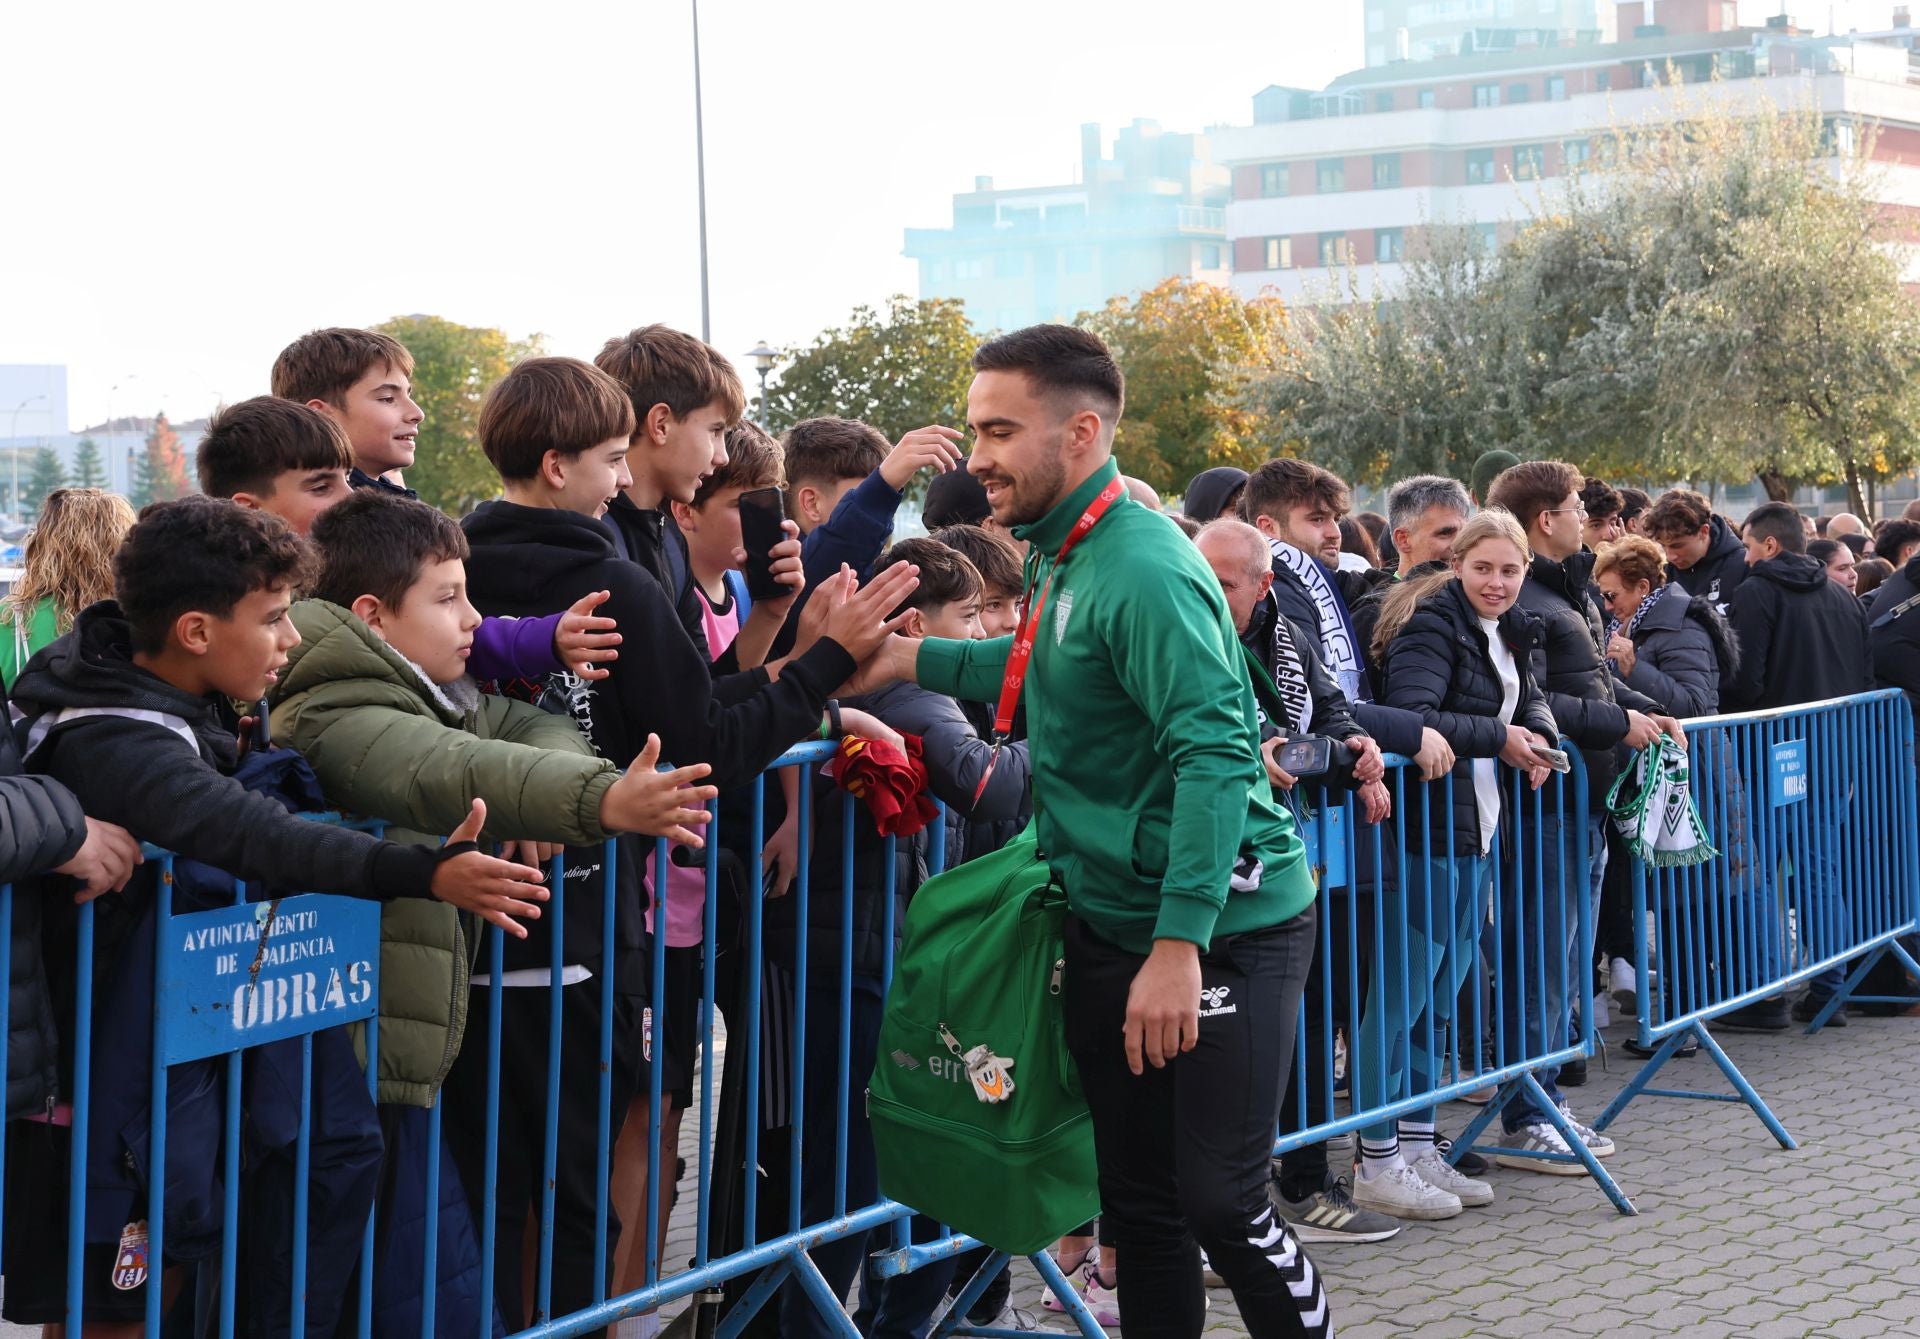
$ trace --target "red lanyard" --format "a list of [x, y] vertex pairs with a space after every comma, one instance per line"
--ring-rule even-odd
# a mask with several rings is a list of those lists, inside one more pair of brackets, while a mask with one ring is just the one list
[[978, 804], [991, 777], [999, 750], [1011, 733], [1017, 706], [1030, 665], [1034, 641], [1053, 578], [1073, 550], [1125, 491], [1124, 479], [1117, 476], [1107, 484], [1076, 521], [1050, 567], [1037, 599], [1032, 598], [1032, 588], [1028, 589], [1025, 616], [1010, 650], [995, 718], [991, 757], [974, 793], [974, 804]]

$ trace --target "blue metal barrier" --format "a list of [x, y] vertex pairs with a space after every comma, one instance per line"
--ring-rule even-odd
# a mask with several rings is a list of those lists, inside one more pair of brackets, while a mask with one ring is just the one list
[[[154, 944], [150, 1066], [145, 1097], [149, 1109], [144, 1223], [129, 1223], [119, 1239], [113, 1266], [115, 1288], [129, 1292], [143, 1281], [146, 1333], [160, 1334], [167, 1239], [164, 1196], [168, 1178], [169, 1086], [174, 1068], [224, 1058], [221, 1091], [219, 1247], [216, 1296], [200, 1300], [217, 1306], [217, 1314], [196, 1318], [201, 1332], [215, 1326], [223, 1339], [234, 1334], [239, 1233], [242, 1061], [247, 1054], [282, 1041], [299, 1043], [299, 1100], [294, 1145], [289, 1288], [307, 1273], [314, 1035], [363, 1023], [369, 1073], [377, 1061], [379, 905], [349, 898], [306, 894], [250, 902], [247, 884], [235, 881], [233, 906], [175, 912], [175, 855], [149, 846], [143, 849], [153, 887], [152, 906], [133, 920], [151, 919]], [[97, 988], [111, 989], [112, 973], [144, 971], [138, 963], [95, 963], [95, 903], [89, 901], [74, 913], [74, 989], [73, 1074], [67, 1122], [70, 1156], [66, 1201], [64, 1323], [72, 1335], [85, 1323], [88, 1255], [88, 1221], [89, 1138], [98, 1080], [120, 1092], [139, 1075], [94, 1070], [94, 998]], [[14, 888], [0, 889], [0, 946], [11, 960]], [[0, 1068], [5, 1064], [7, 1005], [0, 998]], [[291, 1308], [291, 1335], [304, 1334], [305, 1307]], [[362, 1298], [359, 1333], [366, 1335], [369, 1311]], [[50, 1102], [44, 1124], [52, 1125], [58, 1109]], [[342, 823], [331, 814], [309, 816], [318, 821]], [[10, 1129], [34, 1129], [33, 1121], [17, 1121]], [[371, 1250], [372, 1224], [367, 1225], [364, 1249]]]
[[[704, 893], [695, 997], [672, 996], [667, 921], [686, 890], [666, 842], [605, 845], [597, 878], [569, 878], [580, 864], [555, 859], [543, 924], [550, 950], [534, 985], [510, 982], [504, 933], [487, 930], [467, 1024], [468, 1061], [483, 1073], [484, 1102], [432, 1106], [425, 1132], [427, 1198], [419, 1291], [421, 1336], [449, 1332], [436, 1307], [442, 1129], [482, 1153], [465, 1190], [475, 1220], [481, 1297], [516, 1295], [525, 1266], [534, 1286], [507, 1331], [558, 1339], [691, 1298], [695, 1332], [734, 1337], [785, 1290], [842, 1336], [856, 1333], [814, 1253], [860, 1240], [876, 1277], [894, 1278], [979, 1245], [942, 1229], [933, 1240], [913, 1241], [910, 1208], [855, 1189], [867, 1151], [850, 1139], [865, 1079], [856, 1026], [890, 976], [899, 840], [874, 838], [850, 795], [826, 799], [819, 837], [841, 849], [837, 887], [815, 877], [812, 769], [833, 755], [831, 744], [792, 749], [751, 785], [743, 817], [713, 817], [698, 864]], [[1298, 808], [1319, 883], [1318, 973], [1303, 1008], [1294, 1089], [1274, 1150], [1282, 1154], [1489, 1088], [1495, 1096], [1455, 1142], [1463, 1153], [1507, 1103], [1529, 1101], [1623, 1213], [1633, 1207], [1549, 1095], [1552, 1070], [1593, 1050], [1591, 847], [1586, 776], [1576, 753], [1570, 773], [1533, 792], [1512, 769], [1499, 769], [1504, 818], [1487, 858], [1454, 849], [1450, 785], [1423, 785], [1406, 759], [1390, 758], [1391, 819], [1369, 826], [1348, 794]], [[1872, 814], [1875, 833], [1902, 832], [1889, 847], [1850, 831], [1851, 849], [1896, 851], [1899, 916], [1854, 901], [1844, 917], [1814, 899], [1797, 900], [1796, 943], [1821, 947], [1789, 980], [1913, 929], [1912, 771]], [[691, 1259], [663, 1261], [660, 1243], [677, 1149], [665, 1147], [668, 1039], [691, 1007], [707, 1052], [691, 1091], [698, 1122]], [[769, 808], [766, 785], [791, 774], [801, 849], [791, 905], [800, 945], [772, 946], [760, 877]], [[242, 1054], [253, 1038], [200, 1054], [226, 1054], [221, 1334], [234, 1332]], [[649, 861], [657, 910], [643, 998], [623, 994], [621, 859]], [[81, 909], [72, 1246], [82, 1244], [93, 966], [91, 908]], [[995, 1252], [945, 1312], [936, 1333], [997, 1333], [965, 1325], [966, 1311], [1009, 1260]], [[358, 1334], [392, 1330], [375, 1315], [376, 1223], [367, 1223], [360, 1258]], [[177, 1039], [202, 1023], [156, 1008], [154, 1091], [163, 1098]], [[1044, 1252], [1032, 1263], [1088, 1339], [1102, 1331]], [[602, 930], [596, 962], [567, 962], [566, 924], [596, 915]], [[1888, 737], [1876, 757], [1911, 756], [1911, 723], [1880, 697]], [[938, 821], [910, 848], [931, 874], [944, 864], [945, 827]], [[153, 1177], [149, 1208], [154, 1278], [164, 1245], [163, 1177]], [[279, 905], [346, 916], [378, 914], [373, 903], [300, 898]], [[855, 979], [855, 931], [878, 937], [877, 983]], [[876, 908], [856, 890], [856, 852], [877, 863], [882, 883]], [[186, 980], [161, 934], [162, 1001]], [[503, 1057], [503, 1027], [546, 1006]], [[71, 1322], [79, 1322], [80, 1253], [70, 1254]], [[168, 916], [164, 877], [157, 912], [164, 927], [230, 912]], [[566, 1016], [591, 1000], [598, 1026], [570, 1030]], [[1336, 1047], [1345, 1043], [1350, 1099], [1337, 1096]], [[1642, 1035], [1672, 1036], [1686, 1019], [1657, 1017]], [[377, 1040], [368, 1004], [368, 1085], [375, 1086]], [[335, 1023], [331, 1014], [304, 1016], [294, 1036]], [[538, 1225], [526, 1259], [516, 1227], [529, 1216]], [[725, 1065], [714, 1046], [720, 1014], [727, 1016]], [[149, 1325], [158, 1325], [161, 1289], [149, 1289]], [[1562, 1031], [1563, 1002], [1570, 1000], [1579, 1029]], [[509, 1131], [538, 1131], [537, 1142], [521, 1149]], [[293, 1254], [305, 1251], [304, 1199]], [[307, 1155], [305, 1102], [298, 1165]], [[1809, 847], [1771, 846], [1790, 859]], [[1871, 740], [1846, 745], [1864, 759]], [[827, 1186], [817, 1212], [805, 1200]]]
[[[1503, 805], [1499, 825], [1485, 854], [1456, 850], [1450, 780], [1424, 784], [1409, 760], [1388, 755], [1391, 817], [1368, 825], [1353, 794], [1326, 795], [1312, 811], [1296, 803], [1318, 884], [1316, 959], [1296, 1031], [1291, 1102], [1283, 1105], [1277, 1157], [1342, 1134], [1363, 1132], [1476, 1093], [1489, 1098], [1454, 1142], [1453, 1161], [1468, 1151], [1581, 1165], [1623, 1215], [1634, 1207], [1557, 1102], [1550, 1083], [1561, 1064], [1590, 1055], [1595, 1046], [1591, 961], [1597, 884], [1585, 770], [1577, 751], [1569, 751], [1570, 770], [1532, 791], [1521, 773], [1501, 763], [1496, 772]], [[1509, 1109], [1553, 1126], [1570, 1152], [1525, 1154], [1511, 1148], [1475, 1144], [1489, 1124]], [[1336, 1042], [1344, 1042], [1350, 1100], [1343, 1116], [1337, 1099]]]
[[[1873, 965], [1891, 954], [1918, 978], [1920, 967], [1900, 941], [1920, 925], [1920, 809], [1915, 808], [1914, 721], [1903, 693], [1883, 691], [1797, 707], [1688, 721], [1691, 790], [1717, 859], [1670, 869], [1634, 862], [1635, 971], [1639, 996], [1638, 1041], [1655, 1052], [1595, 1124], [1603, 1129], [1642, 1094], [1747, 1103], [1783, 1148], [1797, 1147], [1791, 1135], [1709, 1032], [1705, 1023], [1810, 981], [1827, 998], [1806, 1029], [1813, 1034], [1851, 1000], [1913, 1003], [1908, 998], [1854, 995]], [[1730, 1094], [1649, 1086], [1691, 1037], [1736, 1089]]]

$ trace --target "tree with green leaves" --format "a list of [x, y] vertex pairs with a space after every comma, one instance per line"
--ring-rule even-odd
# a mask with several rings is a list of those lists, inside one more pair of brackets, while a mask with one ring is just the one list
[[967, 388], [971, 380], [971, 357], [980, 340], [958, 299], [913, 299], [896, 294], [881, 311], [867, 305], [855, 308], [846, 324], [820, 332], [810, 344], [783, 352], [777, 381], [768, 388], [766, 424], [775, 434], [806, 418], [833, 415], [863, 420], [894, 442], [914, 428], [936, 424], [958, 427], [964, 425]]
[[72, 479], [73, 487], [105, 488], [108, 481], [101, 450], [97, 442], [90, 437], [83, 437], [76, 446]]
[[1317, 457], [1363, 482], [1438, 466], [1462, 477], [1472, 458], [1489, 447], [1568, 458], [1603, 476], [1703, 480], [1758, 477], [1772, 498], [1787, 499], [1795, 485], [1845, 480], [1852, 509], [1865, 513], [1863, 482], [1911, 469], [1920, 454], [1920, 317], [1900, 285], [1900, 251], [1871, 189], [1870, 138], [1809, 108], [1784, 110], [1769, 102], [1706, 104], [1680, 92], [1650, 120], [1605, 135], [1595, 170], [1566, 177], [1543, 209], [1498, 256], [1476, 260], [1440, 244], [1409, 266], [1404, 291], [1395, 301], [1321, 312], [1299, 354], [1251, 390], [1256, 402], [1283, 414]]
[[1103, 338], [1126, 374], [1128, 400], [1115, 438], [1115, 452], [1124, 471], [1162, 490], [1177, 491], [1203, 469], [1233, 464], [1250, 470], [1280, 447], [1270, 418], [1239, 392], [1248, 379], [1271, 374], [1283, 356], [1289, 337], [1286, 309], [1276, 296], [1243, 299], [1228, 288], [1177, 276], [1141, 293], [1112, 298], [1101, 311], [1080, 314], [1077, 323]]
[[193, 490], [187, 476], [183, 446], [163, 410], [157, 414], [146, 438], [144, 454], [137, 459], [133, 480], [131, 501], [137, 509], [153, 502], [174, 500]]
[[425, 501], [458, 516], [500, 493], [499, 477], [480, 449], [477, 431], [479, 408], [486, 391], [520, 359], [543, 352], [543, 337], [536, 334], [523, 341], [512, 340], [500, 329], [464, 326], [437, 316], [398, 316], [374, 328], [401, 342], [413, 357], [412, 396], [425, 414], [417, 436], [415, 464], [406, 472], [406, 482]]
[[66, 474], [58, 455], [52, 448], [42, 447], [34, 451], [29, 474], [21, 486], [22, 515], [36, 515], [48, 494], [66, 485]]

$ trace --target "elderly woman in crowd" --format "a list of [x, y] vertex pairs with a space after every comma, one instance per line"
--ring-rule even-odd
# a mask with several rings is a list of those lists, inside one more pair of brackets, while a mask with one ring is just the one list
[[1665, 557], [1657, 544], [1639, 536], [1629, 535], [1600, 549], [1592, 575], [1608, 614], [1607, 653], [1621, 681], [1661, 703], [1675, 717], [1711, 716], [1718, 708], [1720, 683], [1736, 669], [1738, 653], [1735, 636], [1723, 616], [1708, 602], [1692, 598], [1684, 589], [1667, 581]]

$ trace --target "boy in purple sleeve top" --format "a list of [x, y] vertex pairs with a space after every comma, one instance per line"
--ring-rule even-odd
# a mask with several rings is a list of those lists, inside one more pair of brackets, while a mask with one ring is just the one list
[[[304, 537], [320, 513], [353, 491], [347, 480], [355, 460], [344, 429], [332, 418], [290, 400], [267, 395], [228, 406], [216, 415], [197, 451], [197, 471], [203, 493], [279, 516]], [[536, 618], [485, 618], [475, 633], [469, 672], [478, 680], [539, 679], [565, 669], [588, 681], [607, 678], [606, 664], [618, 658], [619, 634], [613, 619], [593, 613], [610, 595], [602, 591], [585, 594], [566, 611]]]

